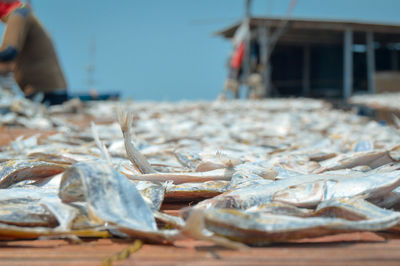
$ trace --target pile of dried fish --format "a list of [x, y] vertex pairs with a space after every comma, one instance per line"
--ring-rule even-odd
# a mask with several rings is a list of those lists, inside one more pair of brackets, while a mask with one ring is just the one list
[[[231, 248], [244, 248], [248, 245], [261, 245], [272, 242], [281, 242], [346, 232], [396, 230], [400, 222], [400, 156], [400, 131], [389, 126], [384, 126], [351, 113], [334, 110], [322, 101], [306, 99], [275, 99], [258, 101], [204, 102], [95, 102], [79, 107], [93, 118], [112, 117], [113, 123], [80, 128], [59, 117], [55, 120], [55, 114], [66, 113], [69, 105], [59, 106], [45, 116], [59, 132], [45, 139], [21, 138], [0, 149], [0, 239], [48, 237], [133, 237], [155, 242], [170, 243], [183, 237], [209, 240]], [[161, 207], [170, 202], [182, 205], [180, 217], [168, 215]]]
[[28, 128], [47, 129], [52, 128], [52, 124], [50, 119], [48, 117], [45, 107], [39, 104], [26, 99], [21, 97], [16, 97], [12, 94], [2, 93], [0, 92], [1, 97], [0, 98], [0, 126], [20, 126]]
[[380, 94], [376, 94], [370, 95], [372, 94], [362, 95], [357, 95], [350, 98], [350, 103], [355, 104], [367, 106], [373, 108], [391, 110], [400, 111], [399, 100], [400, 102], [400, 93], [384, 93]]

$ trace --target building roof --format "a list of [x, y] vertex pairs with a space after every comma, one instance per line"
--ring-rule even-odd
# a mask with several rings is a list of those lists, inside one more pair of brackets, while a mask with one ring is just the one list
[[[320, 43], [327, 44], [342, 43], [343, 39], [343, 31], [347, 29], [352, 29], [354, 33], [354, 43], [365, 44], [365, 33], [369, 31], [374, 32], [374, 40], [385, 43], [400, 42], [400, 24], [389, 24], [358, 21], [335, 20], [315, 19], [308, 19], [288, 18], [288, 28], [278, 42], [285, 43]], [[273, 30], [284, 25], [282, 24], [286, 19], [282, 17], [253, 17], [250, 21], [250, 26], [253, 29], [259, 26], [268, 26]], [[214, 34], [228, 38], [232, 38], [236, 30], [241, 23], [239, 22]]]

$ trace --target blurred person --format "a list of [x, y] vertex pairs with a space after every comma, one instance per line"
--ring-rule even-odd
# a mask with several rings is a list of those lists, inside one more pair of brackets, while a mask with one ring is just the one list
[[44, 28], [34, 14], [30, 6], [17, 0], [0, 0], [0, 18], [6, 25], [0, 49], [0, 74], [4, 76], [12, 73], [17, 84], [27, 98], [40, 101], [47, 105], [61, 104], [68, 99], [66, 81], [58, 60], [52, 41]]
[[243, 70], [243, 66], [245, 55], [245, 51], [250, 47], [247, 47], [247, 41], [250, 37], [250, 32], [249, 19], [247, 18], [242, 21], [242, 23], [236, 31], [232, 39], [233, 48], [233, 52], [229, 58], [229, 63], [228, 67], [229, 69], [229, 73], [224, 85], [223, 92], [225, 95], [228, 91], [232, 92], [234, 98], [239, 100], [240, 96], [239, 91], [244, 72]]
[[248, 95], [247, 97], [251, 99], [260, 99], [264, 97], [264, 87], [262, 81], [262, 75], [257, 72], [253, 72], [255, 73], [250, 74], [248, 79], [247, 82], [247, 83], [249, 87]]
[[222, 95], [219, 96], [219, 98], [226, 98], [228, 92], [232, 92], [234, 100], [235, 99], [239, 99], [240, 79], [243, 72], [242, 68], [242, 64], [244, 55], [244, 45], [241, 45], [237, 50], [233, 52], [231, 56], [228, 57], [228, 65], [227, 63], [228, 71], [228, 76], [224, 84]]

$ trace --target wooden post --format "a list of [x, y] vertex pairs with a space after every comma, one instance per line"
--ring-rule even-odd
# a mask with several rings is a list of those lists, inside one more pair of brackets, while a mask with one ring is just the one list
[[270, 31], [269, 26], [262, 26], [258, 28], [259, 34], [260, 56], [260, 61], [262, 72], [262, 74], [261, 72], [263, 84], [265, 89], [264, 96], [269, 97], [271, 94], [271, 70], [269, 57], [270, 49], [270, 41], [269, 43]]
[[353, 34], [352, 29], [349, 28], [344, 31], [344, 39], [343, 60], [343, 95], [346, 100], [350, 97], [351, 97], [353, 88], [353, 55], [352, 51], [353, 39]]
[[396, 70], [397, 72], [398, 68], [398, 55], [397, 51], [396, 46], [395, 44], [392, 45], [391, 60], [392, 66], [392, 70]]
[[303, 91], [303, 96], [305, 96], [309, 97], [310, 95], [311, 88], [310, 87], [310, 47], [309, 45], [305, 45], [303, 49], [303, 79], [302, 83]]
[[[246, 93], [245, 97], [248, 97], [250, 88], [248, 84], [248, 79], [251, 73], [250, 74], [250, 70], [251, 44], [251, 38], [252, 34], [250, 25], [251, 11], [252, 0], [246, 0], [245, 3], [245, 13], [244, 17], [245, 23], [248, 23], [249, 27], [249, 33], [246, 37], [244, 41], [245, 43], [245, 47], [243, 63], [242, 72], [242, 77], [241, 81], [245, 84], [247, 93]], [[236, 95], [236, 99], [237, 98], [241, 97], [238, 95]]]
[[368, 91], [370, 93], [375, 93], [375, 56], [374, 39], [373, 32], [367, 32], [366, 35], [366, 52], [367, 60], [367, 71]]
[[[242, 75], [241, 82], [245, 85], [246, 89], [247, 92], [251, 89], [250, 88], [248, 84], [248, 79], [251, 73], [249, 72], [251, 71], [250, 69], [251, 45], [251, 37], [252, 33], [250, 29], [250, 32], [246, 37], [244, 41], [245, 43], [245, 47], [243, 63], [242, 70]], [[244, 96], [247, 97], [248, 93]]]
[[245, 17], [249, 18], [251, 15], [251, 10], [252, 0], [246, 0], [245, 3]]

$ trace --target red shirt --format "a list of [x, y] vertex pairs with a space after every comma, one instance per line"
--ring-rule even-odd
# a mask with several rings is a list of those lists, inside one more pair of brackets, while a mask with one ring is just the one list
[[230, 64], [232, 68], [236, 69], [240, 69], [241, 66], [243, 61], [244, 56], [245, 46], [244, 41], [240, 43], [234, 52], [234, 53], [231, 60]]
[[22, 6], [24, 4], [19, 1], [16, 1], [11, 3], [7, 3], [0, 1], [0, 19], [4, 21], [8, 16], [9, 15], [16, 9]]

